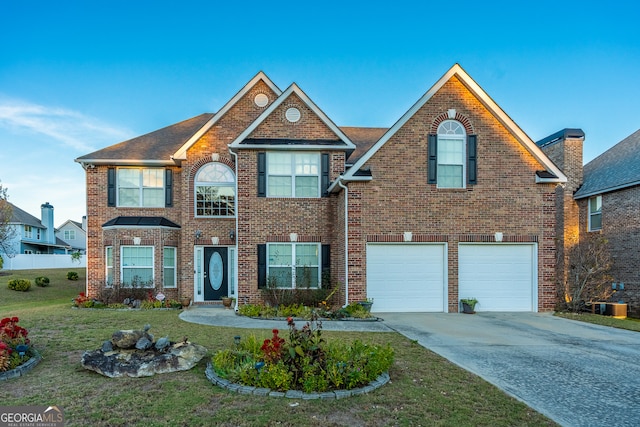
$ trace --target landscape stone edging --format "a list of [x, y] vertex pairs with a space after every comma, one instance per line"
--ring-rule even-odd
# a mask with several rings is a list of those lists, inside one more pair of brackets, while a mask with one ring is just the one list
[[[331, 318], [319, 318], [316, 320], [324, 322], [335, 322], [333, 321], [342, 322], [373, 322], [384, 321], [384, 318], [374, 317], [367, 318], [339, 318], [335, 319]], [[240, 314], [236, 310], [236, 316], [257, 320], [288, 321], [288, 317], [267, 317], [251, 316], [247, 316]], [[292, 317], [293, 321], [306, 322], [310, 321], [310, 319], [299, 318], [297, 317]]]
[[40, 361], [42, 357], [38, 351], [34, 348], [30, 347], [29, 351], [32, 356], [27, 362], [11, 370], [4, 372], [0, 372], [0, 381], [8, 380], [19, 377], [24, 375], [33, 369]]
[[308, 393], [298, 390], [289, 390], [285, 392], [275, 391], [268, 388], [258, 388], [254, 386], [247, 386], [231, 382], [218, 376], [214, 371], [211, 362], [208, 362], [205, 372], [206, 377], [215, 385], [228, 390], [241, 394], [296, 399], [310, 400], [317, 399], [340, 399], [372, 392], [387, 383], [390, 379], [388, 372], [382, 373], [365, 387], [348, 390], [339, 390], [324, 392], [318, 392]]

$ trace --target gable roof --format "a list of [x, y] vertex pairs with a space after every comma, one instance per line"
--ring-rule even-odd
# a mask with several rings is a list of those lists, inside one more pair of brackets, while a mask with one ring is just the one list
[[15, 205], [7, 201], [7, 203], [11, 206], [12, 210], [12, 215], [10, 223], [27, 225], [40, 228], [45, 228], [40, 219], [39, 219], [25, 211], [21, 209]]
[[252, 123], [228, 146], [232, 150], [240, 148], [264, 148], [267, 144], [248, 138], [255, 129], [262, 123], [286, 100], [293, 94], [297, 95], [302, 102], [336, 135], [337, 140], [329, 142], [325, 140], [304, 140], [304, 142], [296, 140], [293, 144], [281, 144], [283, 143], [272, 144], [272, 146], [281, 147], [285, 146], [290, 148], [303, 149], [327, 149], [328, 147], [335, 146], [341, 149], [354, 150], [355, 146], [338, 126], [336, 126], [316, 104], [294, 83], [293, 83]]
[[187, 150], [218, 121], [242, 98], [259, 82], [262, 81], [278, 96], [280, 96], [282, 92], [266, 75], [264, 72], [260, 71], [232, 98], [214, 115], [207, 122], [199, 131], [191, 136], [173, 155], [174, 159], [182, 160], [186, 159]]
[[347, 159], [347, 164], [353, 164], [369, 150], [382, 136], [389, 128], [376, 128], [354, 127], [339, 127], [349, 138], [354, 144], [356, 148]]
[[377, 141], [370, 150], [357, 160], [353, 166], [344, 174], [343, 179], [348, 180], [354, 177], [357, 171], [400, 129], [455, 75], [462, 83], [489, 111], [527, 150], [530, 154], [540, 162], [551, 175], [541, 174], [536, 174], [536, 182], [566, 182], [567, 178], [564, 174], [520, 128], [460, 66], [457, 62]]
[[75, 161], [83, 165], [96, 164], [141, 165], [170, 165], [175, 164], [172, 158], [177, 149], [187, 141], [215, 115], [209, 113], [205, 113], [200, 115], [135, 138], [113, 145], [89, 154], [79, 157]]
[[583, 184], [574, 195], [575, 199], [585, 198], [594, 195], [626, 188], [631, 186], [640, 185], [640, 129], [594, 159], [584, 166]]

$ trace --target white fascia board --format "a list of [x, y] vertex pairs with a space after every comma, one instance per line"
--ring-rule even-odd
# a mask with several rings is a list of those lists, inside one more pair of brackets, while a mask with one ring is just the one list
[[374, 146], [351, 167], [344, 178], [350, 178], [353, 173], [361, 168], [394, 134], [412, 118], [414, 114], [428, 102], [455, 74], [461, 81], [476, 97], [517, 139], [547, 170], [557, 176], [557, 179], [543, 181], [539, 182], [567, 182], [567, 177], [520, 128], [460, 66], [457, 62], [386, 132]]
[[537, 175], [536, 176], [535, 182], [538, 183], [565, 183], [568, 181], [567, 180], [566, 176], [553, 178], [542, 178]]
[[268, 78], [264, 72], [261, 71], [252, 79], [233, 97], [199, 130], [186, 142], [180, 147], [172, 157], [173, 159], [185, 160], [187, 150], [201, 137], [222, 117], [243, 97], [261, 80], [279, 97], [282, 93], [280, 89]]
[[349, 182], [366, 182], [374, 180], [372, 176], [363, 176], [359, 177], [357, 176], [347, 179], [342, 175], [335, 180], [334, 180], [326, 191], [330, 193], [337, 189], [338, 193], [341, 188], [338, 183], [341, 181], [344, 183]]
[[640, 181], [635, 181], [627, 183], [611, 187], [598, 189], [585, 194], [581, 194], [577, 197], [574, 197], [575, 201], [581, 199], [611, 192], [620, 190], [638, 185], [640, 185]]
[[[260, 148], [264, 148], [266, 145], [243, 145], [240, 143], [244, 140], [292, 94], [296, 94], [305, 104], [309, 108], [340, 138], [346, 145], [338, 147], [342, 149], [352, 150], [356, 148], [354, 144], [350, 140], [325, 114], [294, 82], [289, 88], [288, 88], [249, 126], [229, 145], [229, 149]], [[332, 149], [331, 146], [317, 146], [323, 149]], [[295, 145], [294, 149], [305, 149]], [[313, 146], [315, 150], [318, 147]], [[271, 148], [275, 146], [268, 146]]]

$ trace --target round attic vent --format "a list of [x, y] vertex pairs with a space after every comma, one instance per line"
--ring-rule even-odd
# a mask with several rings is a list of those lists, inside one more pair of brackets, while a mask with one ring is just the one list
[[299, 121], [301, 117], [301, 113], [299, 109], [294, 107], [290, 107], [292, 108], [287, 109], [285, 113], [286, 118], [289, 122], [294, 123]]
[[269, 100], [268, 96], [262, 93], [260, 93], [256, 95], [254, 99], [255, 104], [259, 107], [264, 107], [268, 104]]

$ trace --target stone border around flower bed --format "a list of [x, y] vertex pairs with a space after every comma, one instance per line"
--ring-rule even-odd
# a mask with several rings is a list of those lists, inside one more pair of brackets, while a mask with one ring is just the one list
[[289, 390], [285, 392], [274, 391], [268, 388], [262, 388], [234, 383], [220, 377], [215, 374], [212, 364], [209, 361], [205, 373], [206, 377], [215, 385], [227, 390], [241, 394], [248, 395], [265, 396], [306, 400], [321, 399], [340, 399], [372, 392], [387, 383], [390, 379], [388, 372], [384, 372], [366, 386], [349, 390], [337, 390], [325, 392], [310, 393], [306, 393], [300, 390]]
[[27, 362], [19, 366], [14, 369], [4, 372], [0, 372], [0, 381], [8, 380], [10, 379], [17, 378], [24, 375], [30, 371], [41, 361], [42, 357], [38, 351], [34, 348], [32, 346], [29, 350], [32, 356]]
[[[336, 319], [324, 317], [320, 317], [316, 320], [320, 321], [325, 322], [373, 322], [384, 321], [384, 319], [379, 317], [359, 318], [355, 318], [351, 317], [347, 318], [338, 318]], [[240, 314], [236, 311], [236, 316], [257, 320], [266, 320], [283, 321], [287, 323], [288, 317], [265, 317], [247, 316]], [[310, 319], [301, 318], [297, 317], [292, 317], [293, 321], [306, 322], [310, 321]]]

